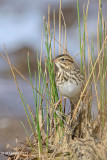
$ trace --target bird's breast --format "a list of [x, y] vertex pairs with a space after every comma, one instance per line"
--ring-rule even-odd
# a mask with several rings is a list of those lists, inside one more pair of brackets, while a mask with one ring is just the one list
[[66, 82], [62, 84], [61, 84], [58, 86], [59, 90], [63, 96], [65, 96], [69, 98], [70, 99], [80, 94], [81, 90], [81, 85], [77, 85], [76, 83], [72, 83], [68, 81], [69, 82]]
[[71, 99], [79, 95], [80, 95], [82, 86], [82, 84], [83, 86], [82, 81], [80, 81], [78, 77], [77, 78], [74, 74], [66, 73], [62, 72], [62, 74], [60, 71], [58, 74], [57, 72], [56, 79], [56, 84], [59, 90], [62, 95], [69, 98], [70, 99]]

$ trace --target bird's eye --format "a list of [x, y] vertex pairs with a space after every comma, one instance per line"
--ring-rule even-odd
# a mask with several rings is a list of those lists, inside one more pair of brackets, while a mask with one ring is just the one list
[[64, 58], [60, 59], [63, 61], [64, 61]]

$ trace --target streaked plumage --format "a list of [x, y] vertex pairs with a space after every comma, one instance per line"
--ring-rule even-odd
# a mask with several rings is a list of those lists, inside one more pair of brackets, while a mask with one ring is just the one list
[[70, 56], [66, 54], [62, 54], [62, 55], [57, 56], [53, 61], [56, 65], [58, 68], [58, 70], [56, 74], [56, 84], [61, 94], [66, 97], [72, 102], [70, 103], [77, 104], [78, 100], [79, 100], [80, 94], [82, 90], [84, 83], [84, 76], [83, 76], [73, 60]]

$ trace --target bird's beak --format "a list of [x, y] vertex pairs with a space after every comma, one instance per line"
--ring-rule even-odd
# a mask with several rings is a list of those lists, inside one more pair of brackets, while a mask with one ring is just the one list
[[57, 60], [55, 59], [52, 60], [53, 63], [57, 63]]
[[52, 59], [52, 62], [55, 63], [55, 59]]

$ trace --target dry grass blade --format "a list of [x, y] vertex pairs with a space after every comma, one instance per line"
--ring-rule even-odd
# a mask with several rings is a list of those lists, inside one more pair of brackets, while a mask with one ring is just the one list
[[[55, 9], [53, 12], [53, 17], [54, 29], [54, 38], [55, 36]], [[54, 59], [55, 57], [55, 38], [54, 40]]]
[[[11, 63], [11, 66], [13, 69], [14, 70], [28, 83], [32, 88], [34, 88], [39, 95], [51, 106], [51, 105], [47, 99], [33, 86], [26, 78], [26, 77], [21, 74], [18, 70], [19, 69], [15, 68]], [[3, 56], [4, 55], [0, 53], [0, 55], [9, 65], [8, 59], [7, 59]], [[7, 52], [6, 49], [5, 47], [5, 52]]]
[[[60, 4], [59, 13], [59, 42], [61, 45], [61, 0], [60, 0]], [[59, 44], [59, 54], [61, 54], [61, 46]]]
[[66, 98], [65, 96], [63, 99], [59, 99], [57, 103], [56, 103], [52, 106], [49, 108], [47, 115], [46, 115], [44, 120], [43, 123], [42, 127], [40, 129], [42, 130], [45, 122], [47, 118], [47, 116], [52, 108], [54, 112], [61, 118], [60, 114], [61, 115], [62, 114], [58, 111], [56, 111], [56, 110], [58, 106], [62, 101], [63, 100], [67, 99]]
[[[16, 85], [19, 93], [21, 97], [21, 95], [20, 90], [17, 83], [15, 75], [13, 70], [13, 66], [12, 66], [9, 58], [5, 47], [5, 51], [7, 58], [6, 62], [7, 61], [8, 62], [12, 72], [14, 79]], [[16, 158], [16, 160], [18, 160], [19, 156], [23, 153], [24, 147], [23, 148], [23, 149], [18, 155]]]
[[92, 70], [88, 79], [84, 88], [83, 92], [82, 92], [79, 100], [77, 105], [75, 109], [72, 117], [71, 122], [72, 124], [73, 119], [74, 119], [76, 114], [81, 101], [83, 96], [85, 92], [89, 82], [94, 71], [97, 63], [98, 63], [100, 57], [105, 44], [107, 40], [107, 36], [106, 36], [101, 49], [99, 54], [93, 67], [92, 66]]
[[[89, 55], [88, 61], [90, 58], [91, 64], [92, 69], [93, 67], [92, 61], [91, 54], [89, 46], [88, 35], [87, 27], [87, 23], [85, 23], [86, 35], [88, 48], [88, 57]], [[97, 84], [97, 82], [95, 80], [95, 75], [93, 71], [93, 78], [95, 86], [95, 90], [97, 101], [98, 109], [100, 110], [99, 102], [98, 97]]]
[[[59, 45], [64, 50], [64, 52], [71, 56], [65, 47], [61, 45], [61, 43], [55, 38], [55, 35], [54, 36], [52, 35], [52, 37], [54, 39], [54, 41], [56, 41]], [[80, 53], [77, 53], [74, 57], [72, 57], [75, 62], [78, 66], [80, 68], [79, 64], [74, 59]], [[50, 29], [47, 23], [47, 28], [48, 28], [48, 30], [50, 32], [49, 28]], [[66, 30], [65, 30], [65, 38], [66, 38]], [[68, 44], [65, 44], [65, 46]], [[45, 18], [44, 18], [45, 19]], [[66, 42], [67, 43], [67, 42]]]
[[17, 82], [16, 77], [14, 73], [13, 68], [10, 61], [9, 56], [8, 56], [6, 48], [4, 47], [5, 48], [5, 52], [7, 57], [7, 61], [10, 67], [12, 74], [14, 78], [15, 83], [19, 93], [20, 97], [21, 97], [21, 95], [19, 87]]

